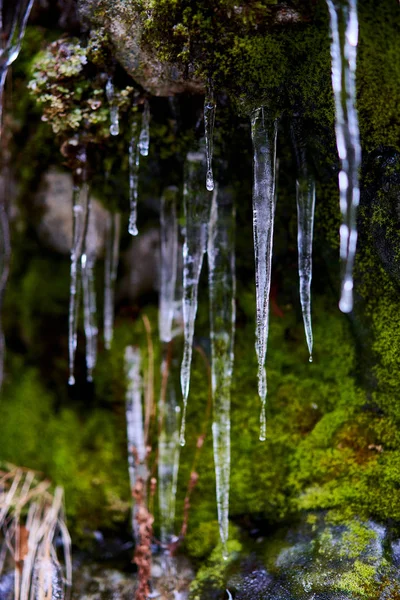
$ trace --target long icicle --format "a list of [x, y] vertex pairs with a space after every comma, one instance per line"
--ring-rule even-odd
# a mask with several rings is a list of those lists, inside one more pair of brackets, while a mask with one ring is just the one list
[[87, 381], [93, 381], [93, 371], [96, 365], [97, 359], [97, 349], [98, 329], [96, 319], [96, 315], [97, 311], [96, 306], [95, 277], [94, 272], [96, 259], [95, 255], [87, 251], [81, 257], [83, 295], [84, 321], [84, 326], [86, 341], [86, 355]]
[[216, 103], [214, 98], [213, 85], [210, 80], [207, 87], [207, 91], [204, 102], [204, 121], [205, 129], [206, 151], [207, 168], [206, 177], [206, 189], [211, 192], [214, 188], [214, 181], [212, 165], [213, 153], [213, 142], [215, 118], [216, 107]]
[[[128, 444], [128, 466], [131, 490], [134, 490], [136, 483], [140, 477], [146, 483], [148, 476], [148, 472], [146, 464], [146, 452], [142, 398], [143, 386], [141, 374], [141, 356], [140, 349], [129, 345], [125, 350], [125, 364], [128, 383], [126, 401], [127, 440]], [[132, 513], [132, 528], [134, 533], [135, 541], [140, 539], [138, 523], [136, 519], [136, 504]]]
[[276, 150], [278, 120], [268, 115], [263, 106], [252, 112], [251, 127], [254, 156], [253, 213], [253, 225], [256, 277], [256, 350], [258, 361], [258, 391], [261, 401], [260, 432], [260, 440], [264, 441], [266, 437], [266, 420], [265, 411], [267, 391], [267, 383], [265, 366], [268, 336], [269, 318], [269, 299], [271, 280], [272, 253], [275, 206]]
[[298, 120], [292, 121], [291, 133], [296, 156], [298, 174], [296, 184], [296, 193], [298, 224], [298, 257], [300, 292], [300, 299], [305, 333], [309, 354], [309, 361], [312, 362], [313, 340], [311, 310], [312, 253], [316, 189], [314, 176], [309, 169], [306, 152], [305, 137]]
[[164, 192], [161, 199], [161, 212], [160, 216], [161, 234], [160, 273], [159, 328], [160, 341], [164, 343], [161, 371], [161, 388], [159, 400], [158, 479], [158, 487], [160, 515], [161, 542], [165, 547], [172, 541], [174, 534], [175, 506], [179, 460], [179, 420], [180, 408], [178, 404], [171, 372], [173, 365], [172, 354], [173, 322], [176, 305], [177, 272], [178, 260], [178, 236], [177, 201], [179, 191], [177, 187], [169, 187]]
[[86, 181], [86, 152], [84, 149], [78, 157], [83, 166], [76, 170], [79, 171], [74, 182], [73, 197], [73, 232], [71, 252], [70, 281], [69, 325], [69, 385], [75, 385], [74, 369], [75, 357], [77, 345], [77, 334], [79, 310], [81, 286], [81, 262], [88, 220], [89, 196], [88, 185]]
[[228, 539], [229, 517], [230, 463], [230, 419], [231, 387], [234, 357], [235, 311], [235, 260], [234, 241], [235, 215], [232, 201], [227, 193], [218, 190], [217, 184], [214, 189], [209, 227], [208, 250], [210, 313], [210, 327], [212, 370], [213, 422], [212, 427], [216, 484], [217, 506], [220, 536], [226, 556], [226, 546]]
[[204, 189], [205, 157], [203, 152], [192, 152], [187, 155], [185, 170], [184, 193], [185, 227], [185, 236], [183, 250], [183, 311], [184, 333], [184, 350], [181, 368], [181, 385], [183, 400], [183, 411], [180, 438], [181, 445], [185, 445], [185, 430], [187, 403], [189, 392], [194, 331], [198, 302], [198, 287], [205, 251], [206, 253], [210, 204], [210, 194]]
[[140, 158], [138, 138], [138, 125], [136, 120], [133, 120], [132, 124], [130, 144], [129, 145], [129, 191], [130, 213], [128, 230], [130, 234], [134, 236], [138, 235], [137, 222], [137, 208], [138, 194], [139, 172]]
[[139, 151], [142, 156], [148, 156], [149, 151], [150, 139], [150, 131], [149, 127], [150, 123], [150, 107], [149, 103], [146, 98], [144, 102], [144, 107], [142, 115], [142, 124], [139, 139]]
[[[2, 139], [4, 90], [9, 67], [18, 57], [26, 28], [34, 0], [21, 0], [15, 2], [11, 26], [7, 35], [4, 25], [3, 12], [3, 1], [0, 2], [0, 35], [5, 46], [0, 48], [0, 140]], [[1, 239], [0, 246], [0, 390], [2, 386], [4, 375], [5, 341], [2, 325], [2, 309], [9, 272], [11, 255], [10, 232], [6, 196], [5, 184], [3, 183], [0, 200], [0, 235]]]
[[106, 254], [105, 258], [104, 289], [104, 341], [106, 349], [110, 350], [113, 337], [114, 315], [114, 308], [115, 286], [117, 276], [119, 257], [120, 231], [121, 216], [120, 213], [109, 213], [106, 234]]
[[360, 197], [359, 180], [359, 170], [361, 163], [361, 151], [358, 118], [356, 107], [356, 70], [358, 35], [358, 25], [357, 0], [327, 0], [330, 17], [331, 36], [332, 82], [335, 100], [336, 116], [336, 142], [341, 165], [339, 176], [340, 206], [342, 217], [342, 223], [340, 229], [340, 255], [343, 267], [343, 271], [339, 307], [342, 312], [349, 313], [353, 307], [353, 271], [357, 241], [357, 209]]

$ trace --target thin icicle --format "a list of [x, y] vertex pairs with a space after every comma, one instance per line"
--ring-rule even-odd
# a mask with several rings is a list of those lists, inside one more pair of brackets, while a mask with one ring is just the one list
[[135, 236], [138, 234], [137, 223], [137, 211], [138, 191], [139, 171], [140, 155], [139, 151], [137, 129], [138, 129], [137, 122], [134, 120], [132, 124], [130, 144], [129, 145], [129, 190], [130, 212], [128, 231], [131, 235]]
[[358, 118], [356, 107], [356, 70], [358, 35], [358, 25], [357, 0], [327, 0], [330, 17], [331, 36], [332, 82], [335, 100], [336, 116], [336, 137], [338, 153], [341, 163], [341, 170], [339, 174], [340, 206], [342, 217], [342, 223], [340, 229], [340, 255], [343, 265], [343, 270], [340, 301], [339, 306], [342, 312], [349, 313], [353, 307], [353, 270], [357, 241], [357, 208], [359, 204], [360, 193], [359, 184], [359, 170], [361, 162], [361, 151]]
[[174, 335], [173, 324], [176, 307], [177, 272], [178, 258], [178, 224], [176, 208], [179, 190], [175, 187], [170, 187], [165, 190], [161, 200], [161, 213], [160, 217], [161, 231], [161, 247], [160, 266], [161, 278], [160, 285], [159, 330], [160, 340], [164, 342], [163, 357], [161, 368], [161, 378], [162, 382], [159, 403], [159, 421], [158, 462], [158, 486], [160, 513], [161, 542], [164, 546], [172, 541], [174, 534], [175, 504], [179, 463], [179, 426], [180, 408], [178, 404], [174, 386], [174, 379], [171, 372], [173, 365], [170, 343]]
[[144, 108], [142, 116], [142, 123], [141, 130], [139, 138], [139, 151], [142, 156], [148, 156], [149, 151], [150, 137], [149, 127], [150, 121], [150, 107], [149, 103], [147, 99], [145, 99], [144, 104]]
[[161, 342], [169, 342], [172, 338], [172, 329], [175, 306], [175, 295], [177, 276], [178, 240], [178, 224], [176, 208], [177, 202], [177, 198], [179, 191], [177, 187], [173, 186], [165, 190], [161, 199], [161, 213], [160, 217], [161, 231], [161, 252], [159, 318], [159, 333]]
[[189, 390], [193, 340], [198, 301], [198, 288], [203, 259], [207, 244], [207, 235], [210, 207], [210, 195], [204, 188], [205, 157], [203, 152], [195, 152], [187, 154], [185, 173], [184, 189], [185, 235], [183, 250], [183, 311], [184, 333], [184, 351], [181, 369], [181, 386], [183, 398], [183, 411], [181, 427], [180, 442], [183, 447], [185, 443], [185, 433], [186, 413]]
[[106, 90], [106, 94], [110, 109], [110, 133], [113, 137], [119, 135], [119, 109], [117, 104], [115, 100], [115, 94], [113, 81], [111, 76], [107, 79]]
[[298, 223], [298, 257], [300, 288], [300, 298], [306, 339], [309, 352], [309, 361], [312, 362], [313, 339], [311, 313], [311, 292], [312, 270], [312, 254], [315, 202], [315, 180], [308, 166], [304, 136], [299, 123], [294, 121], [292, 124], [292, 136], [297, 162], [298, 175], [296, 183], [296, 192]]
[[108, 214], [106, 237], [105, 275], [104, 276], [105, 285], [104, 290], [104, 340], [106, 349], [110, 350], [113, 336], [115, 284], [117, 276], [119, 257], [120, 229], [121, 218], [120, 213]]
[[[4, 23], [3, 12], [3, 1], [0, 2], [0, 35], [1, 39], [0, 56], [0, 141], [2, 137], [4, 91], [8, 70], [11, 65], [18, 57], [26, 28], [34, 0], [17, 0], [14, 5], [11, 14], [11, 21], [8, 25]], [[0, 390], [2, 385], [4, 374], [5, 342], [2, 326], [2, 308], [9, 272], [11, 253], [10, 236], [8, 214], [6, 202], [6, 192], [4, 188], [1, 190], [0, 205]]]
[[87, 381], [93, 381], [93, 371], [95, 367], [97, 359], [97, 347], [98, 329], [96, 319], [96, 304], [95, 281], [94, 271], [95, 267], [96, 256], [88, 253], [84, 253], [81, 258], [83, 295], [84, 321], [84, 326], [86, 341], [86, 355]]
[[217, 184], [214, 190], [209, 227], [208, 250], [210, 313], [210, 327], [212, 370], [213, 422], [212, 427], [216, 484], [217, 506], [220, 536], [226, 555], [226, 546], [228, 539], [229, 517], [230, 461], [230, 419], [231, 387], [234, 357], [235, 307], [235, 272], [234, 227], [235, 216], [232, 202], [227, 193], [218, 192]]
[[213, 140], [215, 119], [216, 103], [214, 97], [212, 81], [209, 83], [204, 103], [204, 121], [205, 129], [206, 151], [207, 168], [206, 177], [206, 189], [211, 192], [214, 188], [214, 180], [212, 167], [213, 149]]
[[70, 282], [69, 323], [69, 385], [75, 385], [74, 369], [75, 356], [77, 345], [77, 334], [81, 284], [81, 263], [88, 223], [89, 213], [89, 199], [88, 186], [85, 181], [86, 159], [86, 154], [84, 150], [79, 157], [83, 165], [80, 170], [79, 179], [79, 183], [75, 182], [73, 193], [73, 232], [71, 253]]
[[253, 112], [251, 120], [251, 126], [254, 156], [253, 213], [253, 225], [256, 277], [256, 350], [258, 361], [258, 390], [262, 405], [260, 420], [260, 440], [264, 441], [266, 437], [266, 423], [265, 410], [267, 391], [267, 383], [265, 366], [268, 336], [269, 318], [269, 299], [271, 280], [272, 253], [275, 206], [276, 152], [277, 129], [278, 120], [269, 116], [263, 106]]
[[[146, 464], [146, 453], [142, 397], [143, 386], [141, 375], [141, 354], [139, 349], [129, 345], [125, 350], [125, 363], [128, 383], [126, 403], [127, 439], [128, 445], [128, 466], [131, 489], [134, 489], [138, 478], [142, 478], [144, 482], [147, 481], [148, 475]], [[135, 509], [132, 514], [132, 527], [135, 537], [135, 541], [139, 539], [138, 523], [135, 517]]]

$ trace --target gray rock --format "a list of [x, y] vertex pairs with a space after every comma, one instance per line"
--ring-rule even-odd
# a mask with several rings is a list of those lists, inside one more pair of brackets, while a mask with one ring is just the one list
[[79, 0], [78, 5], [81, 18], [107, 30], [114, 46], [116, 58], [137, 83], [150, 93], [156, 96], [163, 96], [167, 97], [184, 92], [195, 93], [204, 93], [204, 82], [197, 79], [192, 75], [185, 76], [177, 66], [165, 61], [161, 61], [152, 48], [142, 42], [142, 28], [140, 16], [132, 4], [120, 0], [115, 0], [111, 2], [99, 2], [99, 0]]
[[[62, 254], [69, 254], [72, 242], [72, 201], [73, 183], [72, 176], [68, 173], [50, 169], [45, 175], [36, 200], [36, 205], [43, 213], [38, 228], [38, 234], [44, 244]], [[92, 198], [91, 211], [88, 230], [88, 251], [99, 257], [103, 253], [108, 212], [96, 199]]]
[[130, 246], [121, 259], [124, 264], [124, 272], [127, 273], [121, 280], [117, 297], [118, 301], [122, 298], [131, 300], [135, 300], [141, 296], [159, 290], [159, 267], [160, 245], [159, 229], [149, 229], [148, 231], [140, 232], [138, 236], [133, 238]]

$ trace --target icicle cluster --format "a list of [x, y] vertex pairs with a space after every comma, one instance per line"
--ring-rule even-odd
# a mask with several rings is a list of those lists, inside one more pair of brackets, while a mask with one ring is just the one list
[[226, 546], [228, 539], [229, 511], [230, 463], [230, 419], [231, 387], [234, 357], [235, 303], [235, 262], [234, 239], [235, 215], [232, 201], [228, 194], [218, 190], [218, 186], [214, 187], [209, 227], [208, 248], [210, 315], [210, 330], [212, 365], [213, 426], [212, 424], [218, 519], [221, 539], [226, 553]]
[[115, 286], [117, 275], [119, 256], [120, 231], [121, 215], [118, 213], [108, 214], [108, 219], [106, 233], [106, 254], [105, 258], [104, 289], [104, 340], [106, 349], [110, 350], [113, 336], [114, 312], [114, 306]]
[[274, 220], [275, 210], [276, 165], [277, 119], [269, 116], [263, 106], [253, 112], [251, 120], [251, 130], [253, 145], [254, 163], [253, 204], [253, 225], [256, 277], [256, 349], [258, 361], [258, 392], [262, 403], [260, 422], [260, 440], [265, 440], [266, 434], [266, 423], [265, 410], [267, 391], [267, 382], [265, 365], [267, 348], [269, 319], [269, 298], [271, 282], [271, 274]]
[[341, 164], [341, 170], [339, 174], [340, 206], [342, 217], [342, 224], [340, 228], [340, 255], [343, 265], [343, 272], [341, 294], [339, 306], [342, 311], [346, 313], [351, 312], [353, 305], [353, 269], [355, 258], [357, 239], [357, 208], [359, 204], [360, 193], [359, 184], [359, 170], [361, 162], [361, 151], [358, 118], [356, 107], [356, 68], [358, 37], [358, 25], [357, 0], [327, 0], [330, 17], [331, 36], [332, 82], [335, 100], [336, 116], [336, 137], [338, 153]]
[[190, 383], [190, 375], [195, 322], [198, 303], [198, 287], [204, 256], [207, 246], [208, 226], [210, 210], [210, 194], [204, 189], [204, 175], [206, 164], [204, 152], [189, 152], [186, 161], [185, 169], [184, 192], [185, 234], [183, 252], [183, 310], [184, 332], [184, 350], [181, 368], [181, 385], [183, 400], [183, 411], [180, 440], [181, 445], [185, 445], [185, 430], [186, 414]]

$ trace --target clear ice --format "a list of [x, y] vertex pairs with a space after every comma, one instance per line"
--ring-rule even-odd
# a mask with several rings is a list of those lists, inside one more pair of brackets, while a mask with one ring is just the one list
[[256, 278], [256, 350], [258, 361], [258, 391], [262, 404], [260, 420], [260, 440], [264, 441], [266, 437], [266, 423], [265, 410], [267, 391], [267, 383], [265, 366], [268, 336], [269, 316], [269, 296], [270, 292], [274, 220], [275, 210], [276, 165], [276, 149], [278, 120], [270, 116], [264, 108], [260, 107], [252, 113], [251, 122], [251, 129], [254, 157], [253, 210], [253, 226]]
[[298, 260], [300, 291], [300, 297], [305, 333], [309, 354], [309, 361], [312, 362], [313, 337], [312, 329], [311, 308], [312, 255], [312, 252], [316, 189], [314, 177], [309, 168], [305, 144], [304, 134], [298, 121], [292, 121], [292, 138], [297, 161], [296, 199], [297, 203], [298, 227]]
[[[131, 490], [133, 490], [139, 477], [147, 482], [148, 474], [146, 463], [146, 448], [144, 426], [143, 406], [142, 405], [143, 386], [141, 374], [141, 356], [140, 349], [133, 346], [127, 346], [125, 350], [125, 364], [128, 383], [127, 389], [126, 404], [127, 437], [128, 449], [128, 466]], [[135, 517], [135, 508], [132, 514], [132, 527], [136, 540], [140, 539], [138, 528], [138, 524]]]
[[120, 213], [109, 213], [107, 222], [106, 235], [104, 286], [104, 341], [106, 349], [110, 350], [113, 336], [114, 316], [114, 307], [115, 285], [117, 276], [119, 257], [120, 229], [121, 218]]
[[[89, 195], [88, 184], [84, 181], [85, 177], [83, 175], [83, 181], [74, 183], [73, 198], [73, 229], [71, 255], [70, 276], [69, 328], [69, 385], [75, 385], [74, 368], [75, 356], [77, 345], [77, 335], [81, 286], [81, 280], [82, 256], [84, 251], [85, 241], [88, 226], [89, 212]], [[82, 152], [80, 159], [82, 163], [82, 171], [85, 172], [86, 168], [86, 153]]]
[[97, 359], [97, 347], [98, 329], [96, 319], [96, 303], [95, 276], [94, 272], [96, 260], [96, 255], [87, 248], [81, 258], [83, 297], [84, 319], [84, 326], [86, 342], [86, 355], [87, 381], [93, 381], [93, 371], [95, 367]]
[[[4, 91], [8, 70], [19, 54], [22, 42], [34, 0], [19, 0], [14, 3], [13, 8], [10, 12], [11, 19], [10, 23], [5, 23], [3, 11], [3, 2], [0, 2], [0, 34], [2, 42], [0, 49], [0, 142], [2, 138], [3, 114], [3, 107]], [[6, 195], [4, 185], [0, 192], [0, 312], [0, 389], [2, 385], [4, 372], [5, 342], [1, 319], [2, 319], [2, 306], [9, 273], [9, 267], [11, 255], [10, 235], [8, 213], [6, 203]]]
[[179, 191], [177, 187], [169, 187], [164, 192], [161, 199], [161, 212], [160, 217], [161, 231], [160, 272], [159, 331], [160, 341], [164, 342], [163, 357], [161, 368], [161, 388], [159, 400], [158, 476], [158, 487], [160, 514], [161, 541], [164, 546], [173, 540], [174, 534], [175, 507], [180, 448], [179, 443], [179, 424], [180, 410], [174, 385], [172, 347], [170, 343], [174, 336], [173, 324], [176, 307], [177, 273], [178, 265], [178, 235], [177, 202]]
[[115, 94], [113, 80], [111, 76], [107, 79], [106, 90], [106, 94], [110, 109], [110, 133], [113, 137], [119, 135], [119, 111], [118, 106], [115, 100]]
[[226, 546], [228, 539], [229, 517], [230, 463], [230, 419], [231, 387], [234, 357], [235, 309], [235, 262], [234, 239], [235, 217], [232, 199], [216, 185], [214, 189], [208, 235], [209, 296], [210, 300], [210, 324], [213, 413], [213, 422], [212, 426], [216, 485], [217, 507], [220, 536], [226, 555]]
[[335, 100], [336, 116], [336, 142], [341, 165], [339, 176], [340, 206], [342, 217], [342, 223], [340, 229], [340, 255], [343, 266], [341, 290], [341, 296], [339, 306], [342, 312], [347, 313], [351, 312], [353, 307], [353, 270], [357, 241], [357, 208], [359, 204], [360, 193], [359, 184], [359, 170], [361, 162], [361, 151], [358, 118], [356, 107], [356, 70], [358, 35], [358, 17], [356, 0], [327, 0], [330, 15], [332, 74], [332, 82]]
[[189, 393], [194, 331], [198, 302], [198, 287], [204, 256], [207, 246], [208, 225], [209, 219], [211, 194], [204, 188], [204, 177], [206, 165], [204, 151], [188, 153], [185, 166], [184, 193], [185, 231], [183, 251], [183, 312], [184, 334], [184, 349], [181, 370], [181, 385], [183, 400], [183, 411], [181, 427], [180, 442], [183, 447], [185, 443], [185, 429], [187, 402]]
[[129, 192], [130, 212], [128, 230], [131, 235], [135, 236], [138, 234], [137, 223], [137, 209], [138, 193], [139, 171], [140, 156], [137, 131], [138, 127], [137, 123], [134, 119], [132, 123], [131, 137], [129, 147]]
[[213, 150], [213, 140], [215, 119], [216, 103], [214, 97], [212, 82], [209, 82], [204, 102], [204, 121], [205, 129], [206, 151], [207, 168], [206, 175], [206, 189], [211, 192], [214, 188], [214, 182], [212, 166]]
[[142, 156], [148, 156], [149, 151], [150, 137], [149, 125], [150, 123], [150, 107], [149, 103], [146, 98], [144, 102], [144, 107], [142, 115], [142, 124], [139, 139], [139, 151]]

